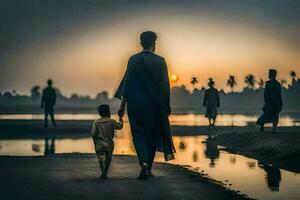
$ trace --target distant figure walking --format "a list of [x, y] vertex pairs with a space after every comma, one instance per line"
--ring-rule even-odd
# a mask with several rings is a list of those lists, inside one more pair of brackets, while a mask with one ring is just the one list
[[270, 69], [269, 72], [269, 79], [266, 83], [264, 94], [264, 98], [263, 115], [257, 120], [257, 124], [260, 125], [260, 130], [264, 132], [264, 124], [267, 123], [273, 123], [273, 130], [272, 128], [273, 133], [275, 132], [278, 124], [279, 118], [279, 114], [282, 108], [282, 106], [281, 87], [280, 83], [276, 80], [277, 72], [275, 69]]
[[50, 115], [51, 120], [54, 127], [56, 127], [56, 123], [54, 117], [54, 106], [56, 102], [56, 92], [54, 88], [52, 86], [53, 83], [52, 80], [49, 79], [47, 82], [48, 86], [43, 91], [41, 103], [41, 108], [44, 108], [45, 121], [44, 126], [47, 127], [48, 125], [48, 115]]
[[215, 87], [214, 89], [214, 84], [215, 84], [213, 80], [209, 80], [208, 84], [209, 88], [210, 89], [206, 89], [205, 92], [203, 102], [203, 106], [207, 107], [206, 108], [205, 118], [206, 117], [207, 117], [209, 121], [209, 126], [215, 126], [215, 122], [217, 115], [217, 107], [221, 106], [220, 105], [219, 93], [217, 89]]
[[172, 139], [170, 132], [170, 126], [168, 117], [171, 113], [170, 102], [170, 89], [167, 65], [163, 57], [154, 54], [157, 36], [153, 31], [145, 31], [140, 36], [140, 43], [143, 48], [143, 51], [130, 57], [125, 74], [119, 87], [115, 95], [115, 97], [122, 99], [122, 101], [118, 112], [119, 116], [123, 116], [124, 114], [125, 105], [127, 104], [128, 115], [134, 144], [141, 168], [139, 179], [146, 179], [149, 177], [153, 176], [151, 169], [156, 150], [164, 151], [165, 160], [169, 160], [174, 159], [174, 149]]

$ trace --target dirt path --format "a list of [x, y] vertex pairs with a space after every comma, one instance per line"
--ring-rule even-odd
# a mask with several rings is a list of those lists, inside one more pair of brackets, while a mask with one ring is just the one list
[[216, 184], [181, 167], [162, 163], [154, 165], [153, 173], [157, 176], [146, 181], [137, 180], [136, 178], [139, 168], [135, 156], [114, 156], [111, 170], [109, 174], [110, 178], [106, 180], [102, 180], [97, 178], [99, 176], [98, 165], [95, 155], [83, 154], [66, 154], [43, 157], [0, 157], [0, 192], [2, 200], [10, 199], [124, 199], [128, 200], [135, 199], [204, 199], [208, 200], [212, 199], [244, 199], [246, 198], [233, 192], [225, 189], [221, 186]]

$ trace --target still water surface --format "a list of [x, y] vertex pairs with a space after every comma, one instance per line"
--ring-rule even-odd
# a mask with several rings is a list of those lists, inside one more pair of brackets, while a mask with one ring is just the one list
[[[173, 136], [174, 144], [177, 151], [176, 156], [176, 160], [169, 162], [182, 165], [189, 165], [194, 169], [206, 174], [211, 178], [224, 182], [228, 188], [238, 190], [247, 195], [253, 198], [269, 200], [284, 199], [295, 200], [300, 198], [300, 174], [290, 172], [274, 167], [263, 164], [256, 160], [239, 155], [229, 153], [221, 150], [210, 142], [206, 140], [206, 136]], [[0, 155], [16, 155], [20, 156], [39, 155], [47, 155], [57, 153], [72, 153], [76, 152], [83, 153], [94, 153], [94, 146], [90, 137], [75, 139], [65, 139], [45, 138], [44, 140], [38, 139], [22, 139], [0, 140]], [[131, 140], [131, 136], [128, 124], [126, 122], [124, 128], [116, 133], [115, 142], [115, 149], [114, 154], [127, 155], [135, 155], [134, 147]], [[163, 162], [163, 155], [158, 153], [156, 157], [156, 161]]]

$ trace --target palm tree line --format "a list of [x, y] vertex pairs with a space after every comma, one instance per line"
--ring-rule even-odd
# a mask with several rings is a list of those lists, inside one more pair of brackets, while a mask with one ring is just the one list
[[[257, 89], [264, 88], [265, 84], [265, 82], [262, 78], [256, 79], [256, 77], [252, 74], [247, 74], [244, 79], [245, 88], [247, 88], [253, 90]], [[282, 86], [287, 88], [294, 84], [297, 80], [299, 80], [295, 71], [291, 71], [289, 74], [290, 78], [292, 82], [290, 86], [287, 82], [287, 80], [280, 80], [280, 82]], [[233, 92], [237, 85], [237, 80], [235, 76], [233, 75], [229, 75], [226, 85], [230, 90], [230, 92]], [[195, 89], [197, 87], [195, 87], [199, 82], [197, 77], [193, 76], [190, 82], [193, 88]], [[210, 77], [208, 80], [209, 81], [210, 81], [214, 79]]]

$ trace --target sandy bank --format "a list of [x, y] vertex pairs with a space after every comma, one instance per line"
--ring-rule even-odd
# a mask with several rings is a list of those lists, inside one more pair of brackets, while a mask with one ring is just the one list
[[300, 173], [300, 127], [292, 127], [288, 129], [281, 129], [276, 133], [266, 132], [262, 133], [258, 131], [234, 131], [230, 133], [220, 134], [214, 141], [219, 145], [224, 146], [226, 150], [231, 152], [241, 154], [253, 158], [257, 159], [263, 162], [273, 164], [281, 168]]

